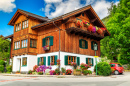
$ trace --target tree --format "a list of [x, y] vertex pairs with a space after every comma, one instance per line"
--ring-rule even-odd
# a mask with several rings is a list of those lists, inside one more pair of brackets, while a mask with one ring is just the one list
[[10, 54], [10, 41], [9, 40], [5, 40], [1, 38], [0, 39], [0, 59], [7, 60], [9, 58]]
[[130, 44], [130, 24], [129, 26], [130, 22], [130, 1], [128, 0], [121, 0], [119, 4], [117, 5], [119, 6], [113, 6], [112, 10], [109, 10], [110, 12], [109, 18], [106, 24], [106, 26], [108, 30], [111, 34], [111, 36], [107, 37], [102, 40], [101, 41], [101, 52], [102, 56], [107, 56], [108, 58], [109, 59], [113, 60], [113, 57], [118, 57], [118, 58], [120, 57], [121, 58], [120, 61], [122, 64], [126, 64], [130, 62], [130, 46], [129, 48]]

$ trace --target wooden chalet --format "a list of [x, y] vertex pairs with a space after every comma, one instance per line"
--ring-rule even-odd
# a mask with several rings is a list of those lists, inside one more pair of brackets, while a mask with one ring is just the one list
[[83, 62], [84, 63], [91, 64], [92, 67], [89, 69], [93, 71], [94, 66], [95, 64], [95, 60], [94, 58], [95, 52], [93, 47], [95, 43], [96, 44], [98, 45], [98, 50], [96, 51], [96, 55], [100, 57], [100, 40], [104, 38], [105, 36], [109, 36], [110, 34], [98, 16], [94, 10], [90, 5], [84, 7], [52, 19], [49, 19], [46, 17], [39, 16], [19, 9], [17, 11], [12, 18], [8, 24], [14, 26], [14, 34], [5, 38], [10, 38], [12, 39], [11, 44], [11, 56], [13, 59], [13, 72], [19, 71], [23, 72], [27, 72], [30, 70], [32, 70], [34, 65], [38, 65], [43, 64], [47, 66], [52, 66], [52, 69], [55, 69], [57, 64], [56, 60], [59, 59], [61, 60], [61, 64], [60, 67], [73, 68], [70, 65], [71, 62], [76, 62], [78, 66], [79, 65]]

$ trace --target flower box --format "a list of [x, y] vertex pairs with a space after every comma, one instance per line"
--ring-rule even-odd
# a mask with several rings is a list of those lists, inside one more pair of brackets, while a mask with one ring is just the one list
[[46, 52], [46, 50], [50, 50], [50, 49], [49, 45], [45, 46], [43, 48]]

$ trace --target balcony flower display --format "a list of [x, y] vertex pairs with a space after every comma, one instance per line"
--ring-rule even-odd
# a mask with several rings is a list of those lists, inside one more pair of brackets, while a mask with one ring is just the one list
[[45, 51], [50, 49], [49, 45], [44, 46], [43, 48]]
[[92, 31], [94, 33], [96, 33], [96, 27], [93, 26]]
[[93, 26], [89, 25], [91, 26], [88, 26], [87, 30], [91, 32], [93, 28]]

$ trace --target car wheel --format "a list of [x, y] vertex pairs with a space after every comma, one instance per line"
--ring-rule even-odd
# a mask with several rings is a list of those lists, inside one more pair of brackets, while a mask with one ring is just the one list
[[119, 73], [116, 69], [114, 72], [115, 75], [118, 75]]

